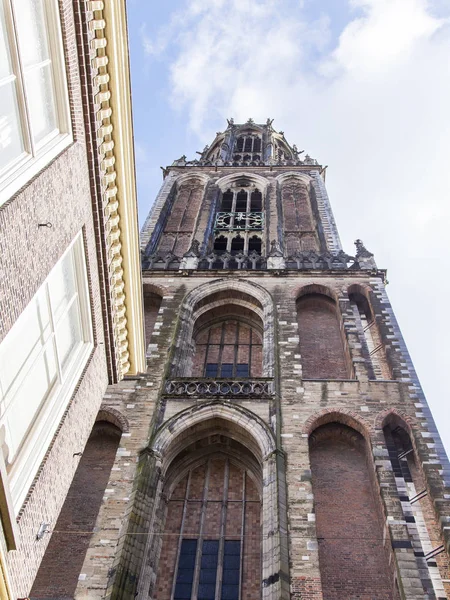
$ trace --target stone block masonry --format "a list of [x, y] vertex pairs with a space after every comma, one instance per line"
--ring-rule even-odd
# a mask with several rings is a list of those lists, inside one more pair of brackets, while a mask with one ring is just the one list
[[[333, 478], [343, 468], [348, 468], [349, 479], [344, 487], [349, 496], [346, 507], [355, 511], [355, 523], [361, 518], [361, 529], [367, 534], [370, 519], [374, 519], [380, 532], [375, 543], [382, 548], [381, 558], [391, 583], [383, 589], [376, 585], [376, 577], [366, 582], [372, 598], [401, 598], [425, 600], [424, 575], [412, 550], [407, 524], [386, 450], [382, 427], [389, 415], [394, 415], [410, 433], [414, 447], [414, 463], [426, 479], [423, 484], [435, 509], [424, 510], [426, 526], [435, 547], [445, 541], [441, 523], [446, 523], [445, 482], [442, 475], [447, 470], [442, 461], [435, 462], [435, 450], [429, 442], [430, 427], [426, 420], [417, 417], [417, 389], [406, 376], [384, 381], [369, 379], [367, 356], [363, 354], [357, 331], [352, 324], [353, 312], [345, 310], [349, 299], [346, 290], [356, 285], [372, 289], [373, 308], [383, 343], [392, 349], [387, 353], [393, 373], [399, 373], [397, 366], [407, 361], [399, 343], [399, 332], [394, 332], [385, 312], [389, 309], [381, 281], [361, 271], [337, 275], [317, 272], [279, 276], [264, 271], [251, 275], [233, 272], [233, 289], [238, 289], [240, 281], [245, 281], [268, 292], [272, 301], [275, 348], [275, 397], [255, 401], [230, 398], [219, 400], [225, 406], [241, 406], [258, 416], [275, 435], [286, 462], [286, 500], [289, 552], [290, 594], [292, 598], [317, 600], [340, 596], [338, 591], [328, 592], [326, 570], [321, 569], [320, 562], [326, 560], [330, 569], [340, 570], [338, 560], [334, 563], [323, 557], [320, 538], [327, 538], [327, 518], [334, 520], [314, 486], [314, 477], [329, 479], [330, 490], [345, 481], [341, 478], [333, 484]], [[134, 484], [142, 464], [138, 458], [164, 424], [195, 404], [200, 408], [203, 402], [186, 397], [171, 398], [164, 395], [164, 382], [171, 370], [180, 330], [179, 313], [181, 305], [190, 292], [218, 281], [218, 273], [211, 272], [187, 277], [181, 273], [166, 273], [144, 279], [144, 284], [160, 291], [162, 299], [149, 345], [148, 372], [140, 378], [109, 388], [103, 404], [120, 412], [129, 423], [129, 432], [122, 438], [108, 485], [111, 490], [105, 497], [82, 571], [76, 597], [129, 597], [116, 586], [116, 574], [123, 558], [124, 540], [130, 533], [129, 518], [135, 519], [139, 493]], [[340, 379], [307, 379], [302, 376], [304, 360], [301, 347], [296, 300], [307, 286], [326, 288], [336, 300], [343, 325], [343, 342], [348, 351], [353, 376]], [[349, 462], [325, 475], [310, 456], [309, 436], [315, 429], [332, 423], [351, 428], [364, 440], [366, 468], [352, 468], [352, 448], [337, 453], [343, 457], [349, 452]], [[338, 540], [335, 551], [352, 561], [363, 560], [368, 550], [355, 544], [342, 546], [344, 540]], [[141, 572], [146, 546], [140, 540], [138, 552], [131, 556], [132, 572]], [[362, 485], [356, 474], [367, 472], [370, 484], [364, 493], [363, 510], [359, 512], [357, 499]], [[442, 580], [448, 579], [447, 562], [441, 560], [438, 569]], [[153, 532], [143, 527], [135, 536], [145, 538]], [[318, 531], [319, 521], [318, 501], [322, 504], [322, 530]], [[326, 459], [322, 464], [331, 464], [336, 453], [332, 452], [330, 460]], [[130, 579], [128, 589], [139, 589]], [[221, 273], [221, 283], [226, 290], [226, 281]], [[373, 562], [373, 573], [380, 571]]]

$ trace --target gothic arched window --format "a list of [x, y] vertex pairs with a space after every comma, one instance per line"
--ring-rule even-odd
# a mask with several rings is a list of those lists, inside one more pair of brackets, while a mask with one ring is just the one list
[[[262, 141], [260, 136], [253, 134], [250, 133], [239, 136], [236, 140], [234, 148], [234, 159], [238, 161], [242, 160], [246, 161], [259, 160], [261, 151]], [[243, 157], [241, 153], [245, 153]]]
[[233, 255], [244, 252], [244, 238], [238, 235], [238, 236], [232, 239], [231, 246], [231, 254]]
[[218, 253], [219, 254], [225, 253], [227, 250], [227, 238], [223, 235], [219, 235], [221, 236], [217, 236], [214, 242], [214, 252]]
[[255, 252], [261, 256], [262, 242], [261, 238], [255, 235], [256, 236], [252, 236], [249, 240], [248, 249], [248, 253], [250, 254], [253, 252]]
[[[235, 378], [260, 377], [262, 373], [262, 336], [258, 328], [247, 321], [236, 318], [226, 318], [228, 310], [235, 312], [235, 307], [221, 306], [222, 320], [217, 323], [205, 326], [195, 337], [194, 376]], [[250, 311], [241, 307], [243, 314], [250, 313]]]
[[259, 465], [250, 450], [223, 430], [217, 433], [217, 424], [215, 434], [199, 438], [193, 434], [193, 442], [175, 458], [166, 475], [165, 493], [169, 496], [165, 509], [158, 574], [152, 596], [156, 600], [235, 600], [261, 597], [261, 536], [261, 501], [262, 473]]

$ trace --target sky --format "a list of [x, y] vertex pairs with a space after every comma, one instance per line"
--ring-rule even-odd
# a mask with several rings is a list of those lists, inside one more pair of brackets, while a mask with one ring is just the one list
[[269, 116], [275, 129], [284, 131], [288, 141], [327, 166], [327, 188], [345, 252], [354, 253], [353, 241], [360, 237], [375, 256], [378, 266], [389, 270], [387, 290], [414, 363], [447, 450], [450, 455], [450, 391], [445, 378], [450, 371], [450, 320], [446, 313], [450, 292], [450, 198], [450, 5], [447, 0], [197, 0], [150, 1], [128, 0], [128, 11], [139, 210], [142, 224], [162, 183], [161, 168], [185, 153], [191, 159], [226, 126], [226, 117], [242, 123], [250, 117], [263, 124]]

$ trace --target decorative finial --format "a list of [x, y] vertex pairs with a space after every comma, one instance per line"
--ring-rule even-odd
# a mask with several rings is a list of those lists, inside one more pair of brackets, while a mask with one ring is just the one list
[[254, 120], [250, 117], [247, 122], [249, 124], [254, 124]]
[[227, 118], [228, 127], [233, 127], [234, 125], [234, 119], [232, 118], [228, 119]]
[[274, 119], [267, 118], [266, 125], [267, 127], [271, 127]]

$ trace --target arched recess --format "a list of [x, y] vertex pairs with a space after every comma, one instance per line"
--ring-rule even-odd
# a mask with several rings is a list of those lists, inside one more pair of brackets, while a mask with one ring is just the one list
[[144, 300], [144, 314], [145, 338], [146, 348], [148, 348], [155, 325], [163, 297], [163, 294], [160, 289], [152, 285], [144, 284], [143, 288]]
[[[201, 308], [210, 307], [199, 315], [194, 323], [193, 342], [195, 350], [192, 375], [196, 377], [221, 377], [232, 378], [261, 377], [263, 368], [263, 321], [254, 309], [249, 307], [249, 302], [243, 301], [242, 295], [219, 292], [211, 296], [208, 303]], [[194, 313], [200, 313], [200, 307]]]
[[[395, 600], [399, 598], [394, 579], [390, 544], [384, 528], [384, 513], [379, 495], [369, 442], [355, 429], [341, 422], [331, 420], [315, 428], [310, 434], [309, 443], [317, 534], [319, 545], [319, 564], [324, 599], [337, 600], [357, 597], [378, 600]], [[327, 421], [325, 414], [320, 419]]]
[[[256, 174], [242, 173], [236, 173], [219, 178], [216, 185], [220, 192], [218, 201], [214, 227], [214, 234], [210, 241], [209, 247], [216, 251], [222, 252], [226, 251], [232, 255], [240, 253], [247, 255], [255, 250], [260, 255], [262, 251], [262, 233], [265, 229], [264, 208], [264, 200], [265, 192], [269, 182], [264, 178]], [[237, 263], [231, 261], [230, 268], [236, 267]], [[222, 243], [225, 236], [226, 244]]]
[[[172, 367], [172, 377], [183, 377], [190, 376], [193, 372], [196, 353], [196, 336], [199, 331], [199, 325], [208, 321], [213, 324], [214, 319], [223, 320], [228, 312], [235, 321], [238, 319], [252, 328], [257, 336], [259, 328], [262, 341], [262, 365], [261, 374], [265, 377], [273, 377], [274, 369], [274, 327], [273, 304], [270, 294], [258, 285], [242, 280], [217, 280], [210, 283], [203, 284], [188, 294], [184, 300], [180, 312], [180, 325], [173, 350]], [[202, 316], [208, 312], [208, 317]]]
[[184, 174], [177, 178], [174, 184], [174, 189], [172, 193], [173, 198], [170, 206], [164, 215], [165, 221], [158, 244], [157, 253], [162, 254], [173, 253], [180, 258], [189, 248], [196, 226], [208, 179], [205, 175], [197, 173], [195, 174]]
[[358, 284], [353, 284], [347, 289], [351, 308], [352, 308], [364, 356], [368, 369], [369, 379], [381, 379], [388, 380], [392, 379], [391, 369], [387, 359], [385, 348], [371, 304], [369, 292], [366, 287]]
[[[88, 547], [112, 468], [122, 432], [115, 424], [101, 419], [95, 423], [82, 455], [64, 503], [56, 523], [51, 526], [53, 531], [30, 594], [31, 598], [73, 598]], [[77, 460], [75, 454], [73, 460]]]
[[294, 173], [285, 173], [277, 177], [277, 181], [280, 188], [281, 204], [283, 219], [282, 221], [287, 254], [292, 256], [299, 252], [311, 250], [320, 251], [320, 244], [317, 227], [318, 218], [317, 207], [313, 205], [311, 191], [311, 178], [305, 175]]
[[[137, 596], [138, 600], [171, 598], [171, 593], [186, 576], [196, 591], [201, 582], [206, 583], [201, 573], [203, 541], [239, 541], [239, 547], [231, 551], [239, 557], [240, 565], [230, 566], [225, 559], [226, 549], [222, 543], [218, 545], [211, 569], [215, 569], [217, 590], [215, 598], [220, 598], [227, 568], [238, 569], [244, 597], [278, 600], [290, 597], [282, 588], [282, 580], [287, 581], [286, 563], [282, 563], [287, 541], [280, 530], [280, 520], [285, 519], [284, 508], [278, 505], [277, 478], [277, 456], [275, 439], [267, 425], [258, 417], [242, 407], [226, 405], [222, 402], [207, 402], [199, 406], [190, 407], [167, 421], [151, 439], [149, 451], [142, 454], [139, 480], [135, 492], [137, 504], [133, 509], [113, 589], [120, 590], [113, 598], [123, 598], [123, 591]], [[187, 548], [182, 549], [184, 539], [195, 540], [194, 557], [186, 558]], [[228, 585], [235, 585], [237, 573], [229, 573]], [[235, 598], [236, 589], [228, 589], [230, 599]], [[191, 568], [191, 572], [180, 573], [180, 568]], [[175, 540], [171, 546], [163, 541], [169, 538]], [[244, 515], [246, 501], [252, 505]], [[214, 496], [208, 495], [208, 480]], [[224, 513], [231, 511], [234, 523]], [[235, 500], [236, 508], [229, 508]], [[192, 495], [187, 488], [188, 479]], [[208, 521], [213, 529], [208, 531]], [[162, 577], [171, 579], [166, 583]]]
[[448, 553], [444, 548], [445, 544], [439, 524], [439, 517], [436, 513], [433, 498], [430, 494], [428, 482], [422, 467], [415, 442], [410, 418], [405, 417], [395, 410], [391, 410], [377, 418], [377, 427], [382, 427], [385, 442], [394, 475], [398, 495], [402, 502], [402, 507], [411, 541], [425, 592], [438, 598], [450, 594], [450, 558]]
[[299, 331], [299, 341], [302, 364], [302, 373], [304, 379], [347, 379], [352, 377], [351, 361], [345, 337], [342, 319], [339, 306], [333, 293], [322, 285], [309, 285], [300, 289], [296, 302]]

